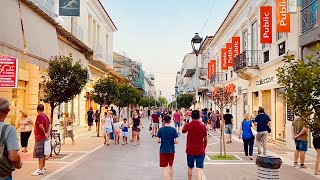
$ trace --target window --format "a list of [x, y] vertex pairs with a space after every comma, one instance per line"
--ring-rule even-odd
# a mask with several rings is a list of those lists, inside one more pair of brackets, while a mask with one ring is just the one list
[[225, 77], [226, 82], [228, 79], [228, 74], [226, 72]]
[[266, 51], [263, 53], [264, 59], [264, 63], [268, 62], [269, 60], [269, 51], [270, 50]]
[[231, 73], [231, 78], [233, 78], [233, 70], [231, 70], [230, 75]]
[[301, 18], [301, 33], [305, 33], [311, 30], [317, 26], [318, 13], [318, 9], [317, 4], [318, 4], [317, 0], [302, 0], [301, 3], [301, 12], [300, 10]]
[[272, 45], [268, 44], [262, 44], [262, 49], [265, 49], [270, 47]]
[[252, 34], [251, 43], [251, 50], [258, 50], [258, 32], [257, 21], [254, 21], [251, 26], [251, 36]]
[[287, 36], [287, 33], [279, 32], [281, 33], [277, 32], [276, 35], [276, 39], [277, 41], [281, 39], [286, 36]]
[[278, 44], [278, 48], [279, 56], [283, 55], [284, 53], [285, 55], [286, 50], [285, 45], [285, 41], [281, 42], [283, 43]]
[[243, 51], [242, 52], [246, 51], [247, 50], [248, 40], [248, 32], [246, 29], [242, 34], [242, 43]]

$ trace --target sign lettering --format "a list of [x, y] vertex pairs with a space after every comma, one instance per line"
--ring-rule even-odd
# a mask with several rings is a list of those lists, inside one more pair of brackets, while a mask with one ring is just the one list
[[228, 67], [232, 66], [233, 68], [233, 54], [232, 47], [232, 43], [226, 43], [227, 57], [227, 65]]
[[6, 56], [0, 56], [0, 88], [17, 88], [18, 80], [18, 60], [12, 57]]
[[290, 14], [288, 12], [288, 5], [287, 0], [278, 0], [276, 1], [276, 5], [277, 23], [277, 32], [290, 32]]
[[232, 63], [233, 61], [232, 67], [234, 63], [234, 57], [238, 56], [239, 54], [240, 56], [240, 37], [232, 37], [232, 49], [233, 53], [232, 55], [233, 59]]
[[260, 32], [261, 36], [260, 37], [260, 42], [263, 43], [272, 43], [272, 7], [270, 6], [261, 6], [260, 9], [260, 25], [261, 23]]
[[222, 48], [221, 51], [221, 60], [222, 68], [220, 69], [224, 70], [228, 70], [227, 57], [227, 49], [226, 48]]

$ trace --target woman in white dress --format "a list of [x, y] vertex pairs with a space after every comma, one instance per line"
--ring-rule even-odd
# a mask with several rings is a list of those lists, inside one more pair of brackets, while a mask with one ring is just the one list
[[16, 129], [20, 128], [20, 138], [22, 150], [22, 152], [27, 153], [27, 149], [29, 138], [32, 132], [32, 127], [34, 127], [34, 123], [33, 122], [28, 116], [26, 112], [22, 111], [20, 111], [21, 116], [22, 116], [19, 122], [16, 127]]
[[104, 144], [107, 144], [109, 147], [110, 139], [110, 133], [114, 132], [113, 131], [113, 120], [112, 111], [108, 111], [105, 116], [103, 120], [104, 127], [103, 125], [104, 131]]

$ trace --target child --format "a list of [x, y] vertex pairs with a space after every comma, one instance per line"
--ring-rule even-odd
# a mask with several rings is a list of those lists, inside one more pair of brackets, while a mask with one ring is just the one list
[[126, 118], [123, 119], [123, 124], [121, 125], [122, 133], [123, 141], [122, 145], [128, 144], [128, 123]]
[[165, 123], [163, 127], [160, 128], [157, 134], [158, 139], [158, 143], [161, 143], [160, 150], [160, 165], [163, 169], [163, 175], [165, 180], [169, 180], [168, 173], [168, 166], [169, 164], [170, 175], [170, 179], [173, 179], [173, 164], [175, 153], [175, 145], [173, 145], [178, 143], [177, 137], [178, 139], [178, 134], [175, 128], [171, 127], [171, 118], [168, 114], [163, 117], [164, 124]]
[[119, 118], [117, 117], [115, 117], [115, 123], [113, 125], [114, 129], [114, 133], [115, 139], [114, 138], [115, 144], [119, 144], [120, 136], [120, 127]]

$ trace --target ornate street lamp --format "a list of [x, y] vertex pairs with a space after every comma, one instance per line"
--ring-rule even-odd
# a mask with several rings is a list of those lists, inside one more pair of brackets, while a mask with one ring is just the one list
[[196, 87], [195, 89], [197, 103], [196, 101], [196, 107], [197, 109], [198, 99], [198, 90], [199, 82], [198, 84], [199, 79], [199, 75], [198, 60], [198, 56], [200, 51], [201, 45], [201, 41], [202, 43], [203, 38], [198, 35], [198, 33], [195, 33], [195, 35], [192, 39], [191, 41], [191, 45], [193, 50], [196, 55]]

